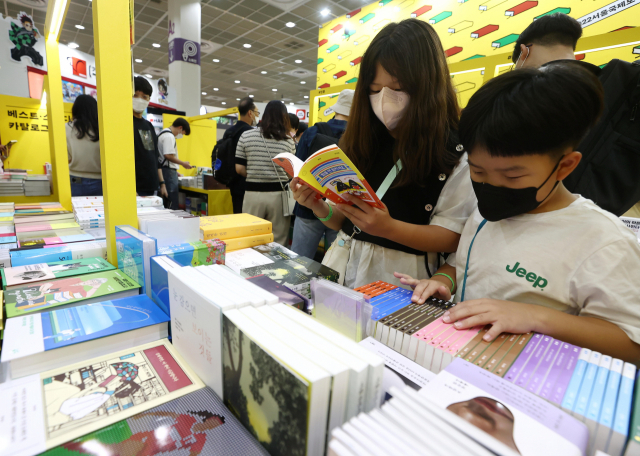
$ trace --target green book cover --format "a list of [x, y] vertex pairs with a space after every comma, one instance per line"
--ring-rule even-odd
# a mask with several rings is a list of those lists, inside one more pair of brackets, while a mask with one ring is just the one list
[[634, 400], [632, 413], [631, 420], [631, 424], [629, 434], [629, 442], [640, 446], [640, 381], [636, 381], [634, 395]]
[[140, 285], [118, 270], [111, 270], [60, 279], [48, 280], [40, 283], [24, 286], [9, 290], [5, 294], [5, 302], [6, 312], [8, 318], [63, 305], [70, 304], [109, 295], [116, 293], [140, 288]]
[[17, 286], [31, 285], [45, 281], [104, 271], [117, 269], [103, 258], [98, 257], [92, 258], [59, 261], [8, 268], [1, 270], [4, 291], [7, 287], [14, 288]]

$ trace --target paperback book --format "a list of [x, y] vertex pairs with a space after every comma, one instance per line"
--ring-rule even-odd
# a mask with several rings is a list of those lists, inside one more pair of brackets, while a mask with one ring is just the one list
[[205, 240], [214, 239], [224, 240], [243, 237], [262, 235], [272, 233], [272, 225], [269, 221], [247, 214], [234, 214], [204, 217], [200, 217], [200, 225], [201, 239]]
[[378, 208], [383, 208], [382, 203], [364, 177], [342, 150], [334, 144], [320, 150], [312, 155], [304, 162], [291, 153], [282, 153], [275, 156], [272, 160], [283, 168], [291, 178], [297, 177], [305, 184], [315, 191], [317, 199], [326, 198], [336, 204], [352, 204], [343, 199], [342, 195], [346, 193], [357, 196], [372, 206]]
[[10, 318], [29, 313], [84, 301], [85, 304], [103, 301], [105, 295], [112, 299], [116, 299], [139, 294], [140, 285], [118, 270], [111, 270], [60, 279], [56, 279], [37, 284], [23, 286], [7, 291], [5, 295], [5, 304], [7, 315]]
[[27, 266], [19, 266], [0, 270], [4, 290], [11, 289], [24, 285], [37, 283], [49, 280], [58, 279], [97, 272], [113, 270], [117, 269], [107, 261], [102, 258], [90, 258], [86, 259], [58, 261], [46, 263], [35, 264]]
[[81, 455], [96, 456], [92, 448], [99, 448], [107, 455], [114, 455], [182, 456], [186, 455], [247, 456], [268, 456], [267, 452], [224, 405], [219, 397], [209, 388], [203, 388], [149, 410], [113, 424], [45, 452], [42, 456], [77, 456]]
[[150, 286], [150, 257], [157, 255], [157, 243], [155, 238], [151, 237], [132, 227], [125, 225], [115, 227], [117, 249], [118, 267], [125, 274], [130, 278], [141, 285], [143, 294], [151, 295]]
[[225, 242], [215, 239], [199, 241], [178, 244], [161, 247], [158, 247], [158, 255], [165, 255], [181, 265], [194, 267], [202, 265], [225, 264], [225, 254], [226, 246]]
[[12, 378], [16, 378], [64, 366], [72, 362], [103, 355], [135, 345], [156, 341], [167, 337], [169, 317], [152, 301], [145, 294], [126, 298], [89, 304], [25, 315], [9, 319], [7, 323], [4, 349], [0, 358], [3, 363], [10, 362]]

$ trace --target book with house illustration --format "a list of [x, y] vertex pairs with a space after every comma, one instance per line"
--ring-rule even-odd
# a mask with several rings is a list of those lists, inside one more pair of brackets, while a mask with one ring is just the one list
[[381, 201], [361, 173], [341, 149], [335, 145], [331, 145], [320, 150], [312, 155], [304, 162], [291, 153], [282, 153], [275, 156], [272, 160], [286, 171], [289, 176], [298, 178], [318, 193], [318, 198], [323, 197], [337, 204], [350, 204], [341, 197], [346, 193], [357, 196], [372, 206], [379, 208], [383, 207]]

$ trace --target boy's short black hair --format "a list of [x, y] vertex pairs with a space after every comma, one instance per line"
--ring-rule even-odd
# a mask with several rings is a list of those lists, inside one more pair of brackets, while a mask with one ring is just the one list
[[297, 131], [300, 121], [300, 120], [295, 114], [289, 113], [288, 113], [290, 124], [292, 129]]
[[240, 116], [245, 116], [249, 111], [254, 109], [255, 107], [254, 101], [253, 98], [249, 97], [244, 97], [244, 98], [240, 100], [238, 107], [239, 112]]
[[603, 109], [603, 89], [598, 79], [594, 74], [578, 65], [556, 60], [539, 69], [523, 69], [505, 73], [489, 81], [472, 96], [462, 113], [459, 125], [459, 134], [461, 142], [467, 151], [471, 152], [475, 147], [483, 147], [493, 156], [507, 157], [540, 154], [558, 155], [566, 147], [576, 148], [587, 132], [597, 121]]
[[539, 44], [537, 45], [548, 46], [561, 45], [570, 46], [575, 50], [577, 42], [582, 35], [582, 28], [579, 22], [575, 19], [563, 13], [554, 13], [535, 20], [520, 34], [516, 42], [512, 57], [512, 62], [516, 62], [520, 55], [521, 50], [519, 45]]
[[305, 122], [300, 121], [296, 132], [296, 135], [300, 135], [304, 133], [308, 128], [308, 124]]
[[182, 118], [179, 118], [175, 119], [172, 125], [174, 127], [182, 127], [183, 131], [186, 136], [190, 135], [190, 125], [188, 121], [186, 119]]
[[153, 88], [149, 82], [144, 78], [140, 76], [138, 76], [134, 78], [134, 91], [136, 92], [140, 91], [146, 95], [151, 96], [152, 96], [153, 92]]

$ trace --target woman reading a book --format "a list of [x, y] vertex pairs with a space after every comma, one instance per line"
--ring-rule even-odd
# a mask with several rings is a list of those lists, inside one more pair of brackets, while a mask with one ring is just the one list
[[[455, 252], [466, 220], [476, 206], [466, 158], [456, 140], [460, 112], [442, 46], [435, 30], [427, 23], [414, 19], [389, 24], [380, 31], [362, 57], [359, 76], [348, 125], [339, 145], [385, 204], [383, 209], [375, 208], [346, 191], [343, 198], [351, 203], [334, 206], [315, 197], [315, 192], [295, 178], [292, 184], [295, 200], [312, 211], [328, 227], [341, 232], [325, 258], [325, 264], [339, 270], [346, 286], [353, 288], [379, 280], [401, 285], [392, 273], [398, 270], [414, 272], [419, 277], [429, 277], [439, 265], [439, 252]], [[332, 263], [338, 256], [342, 262], [348, 256], [346, 270]], [[335, 254], [338, 248], [348, 250], [341, 256]]]

